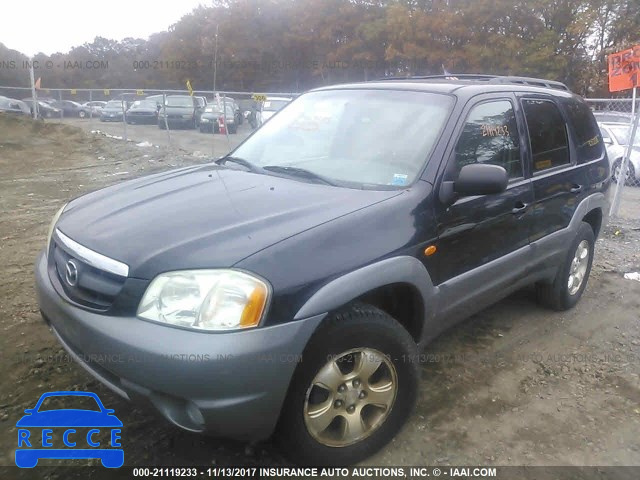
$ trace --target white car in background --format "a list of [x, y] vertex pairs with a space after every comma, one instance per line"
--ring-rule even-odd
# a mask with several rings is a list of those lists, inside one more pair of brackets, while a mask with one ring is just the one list
[[261, 105], [258, 114], [258, 126], [262, 125], [278, 111], [292, 101], [292, 98], [288, 97], [267, 97]]
[[[599, 122], [598, 124], [604, 141], [611, 166], [612, 177], [616, 183], [620, 173], [622, 159], [629, 141], [630, 133], [631, 129], [629, 123], [611, 122]], [[636, 134], [632, 147], [630, 159], [626, 176], [626, 184], [640, 185], [640, 129]]]
[[90, 110], [93, 115], [95, 115], [99, 116], [103, 109], [107, 103], [106, 101], [89, 101], [84, 103], [83, 102], [82, 106], [85, 107]]

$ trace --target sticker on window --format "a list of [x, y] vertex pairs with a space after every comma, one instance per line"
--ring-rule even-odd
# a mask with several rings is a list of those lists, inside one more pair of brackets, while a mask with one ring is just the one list
[[408, 175], [404, 174], [399, 174], [397, 173], [393, 175], [393, 179], [391, 183], [391, 185], [398, 186], [403, 186], [407, 184], [408, 182]]
[[507, 125], [498, 125], [482, 124], [481, 127], [483, 137], [488, 136], [494, 137], [497, 136], [509, 136], [510, 134]]
[[536, 160], [535, 165], [536, 170], [540, 170], [552, 167], [552, 162], [549, 158], [544, 160], [537, 161]]

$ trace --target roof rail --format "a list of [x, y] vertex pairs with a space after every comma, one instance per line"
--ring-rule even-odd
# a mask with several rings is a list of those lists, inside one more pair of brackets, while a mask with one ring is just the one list
[[442, 74], [440, 75], [412, 76], [402, 77], [397, 76], [391, 77], [382, 77], [374, 81], [401, 80], [457, 80], [480, 81], [486, 82], [492, 84], [514, 84], [534, 86], [546, 88], [551, 88], [566, 91], [570, 89], [562, 82], [538, 78], [515, 76], [504, 76], [480, 74], [452, 74], [446, 75]]

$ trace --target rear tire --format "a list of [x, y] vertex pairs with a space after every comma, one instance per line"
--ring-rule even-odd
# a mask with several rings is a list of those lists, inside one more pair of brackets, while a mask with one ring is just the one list
[[392, 317], [373, 306], [359, 303], [351, 305], [327, 318], [313, 335], [293, 376], [276, 433], [276, 440], [289, 458], [299, 464], [318, 465], [346, 465], [355, 463], [373, 454], [389, 442], [401, 429], [415, 405], [419, 375], [416, 361], [417, 345], [407, 331]]
[[[592, 227], [587, 222], [582, 222], [578, 229], [577, 234], [566, 255], [565, 260], [552, 283], [538, 283], [536, 286], [538, 302], [546, 307], [559, 311], [563, 311], [573, 308], [579, 301], [586, 287], [592, 264], [594, 253], [595, 236]], [[585, 248], [587, 248], [585, 257]]]

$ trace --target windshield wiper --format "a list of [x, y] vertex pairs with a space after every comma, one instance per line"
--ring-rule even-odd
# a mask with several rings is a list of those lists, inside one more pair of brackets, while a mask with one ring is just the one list
[[245, 167], [252, 172], [257, 173], [263, 173], [261, 168], [244, 159], [239, 157], [229, 156], [224, 156], [214, 161], [214, 163], [218, 165], [222, 165], [228, 162], [237, 164]]
[[340, 186], [338, 182], [334, 180], [328, 178], [324, 176], [303, 168], [298, 167], [288, 166], [271, 165], [269, 166], [262, 167], [264, 170], [271, 171], [278, 173], [282, 173], [287, 175], [300, 177], [312, 180], [316, 180], [327, 185]]

